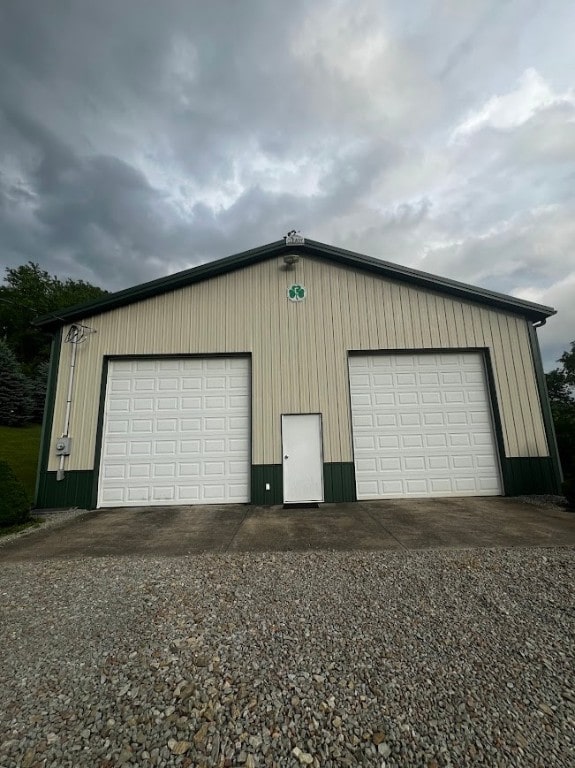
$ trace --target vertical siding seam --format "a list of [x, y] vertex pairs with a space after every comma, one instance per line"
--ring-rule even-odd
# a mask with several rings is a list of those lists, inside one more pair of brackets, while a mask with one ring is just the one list
[[414, 344], [416, 348], [422, 348], [429, 345], [424, 343], [424, 337], [420, 311], [420, 295], [422, 300], [424, 300], [424, 296], [411, 289], [410, 288], [409, 292], [410, 298], [411, 315], [414, 332]]
[[441, 296], [436, 296], [436, 303], [438, 306], [438, 327], [440, 343], [440, 347], [447, 347], [448, 345], [449, 332], [445, 299]]
[[422, 330], [422, 338], [425, 347], [432, 348], [436, 347], [437, 345], [434, 338], [434, 333], [436, 329], [431, 318], [431, 304], [434, 298], [432, 294], [426, 293], [421, 295], [421, 300], [419, 305], [420, 319]]

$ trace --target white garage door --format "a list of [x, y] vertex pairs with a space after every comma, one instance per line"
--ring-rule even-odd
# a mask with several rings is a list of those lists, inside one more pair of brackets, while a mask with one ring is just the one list
[[121, 506], [245, 502], [249, 500], [250, 442], [250, 375], [249, 360], [245, 358], [203, 358], [172, 359], [112, 360], [109, 367], [104, 418], [98, 506]]
[[501, 494], [499, 466], [483, 360], [479, 353], [447, 354], [416, 354], [351, 356], [349, 360], [354, 456], [358, 499], [406, 497], [484, 495]]

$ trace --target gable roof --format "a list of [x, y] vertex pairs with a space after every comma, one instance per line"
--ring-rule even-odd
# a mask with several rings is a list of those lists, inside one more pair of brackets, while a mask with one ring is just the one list
[[269, 244], [202, 265], [107, 295], [93, 302], [73, 306], [56, 313], [46, 314], [36, 319], [33, 324], [49, 331], [71, 322], [96, 315], [159, 295], [291, 252], [317, 257], [336, 264], [350, 267], [415, 286], [524, 316], [533, 322], [542, 321], [557, 312], [553, 308], [416, 270], [308, 239], [300, 244], [289, 244], [283, 239]]

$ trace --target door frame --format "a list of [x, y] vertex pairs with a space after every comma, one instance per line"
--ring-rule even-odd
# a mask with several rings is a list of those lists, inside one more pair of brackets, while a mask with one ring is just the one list
[[320, 462], [321, 470], [320, 474], [321, 482], [321, 499], [308, 502], [311, 503], [323, 503], [325, 499], [325, 487], [323, 467], [324, 467], [324, 451], [323, 428], [323, 414], [320, 412], [296, 412], [282, 413], [280, 416], [280, 433], [281, 447], [282, 469], [282, 496], [284, 504], [298, 504], [307, 502], [291, 502], [285, 501], [285, 470], [284, 447], [283, 439], [284, 437], [284, 417], [297, 416], [319, 416], [320, 446]]

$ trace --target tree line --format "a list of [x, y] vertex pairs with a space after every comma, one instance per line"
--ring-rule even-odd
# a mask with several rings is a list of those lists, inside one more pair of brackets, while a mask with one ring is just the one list
[[44, 270], [36, 263], [30, 261], [24, 265], [6, 269], [5, 282], [0, 288], [0, 426], [21, 426], [32, 422], [41, 423], [43, 414], [51, 343], [51, 336], [32, 325], [32, 321], [38, 316], [97, 299], [108, 293], [102, 289], [82, 280], [60, 279]]
[[575, 498], [575, 341], [570, 343], [571, 348], [563, 353], [559, 359], [560, 366], [546, 374], [547, 385], [559, 451], [564, 474], [568, 481], [569, 488], [567, 490]]

